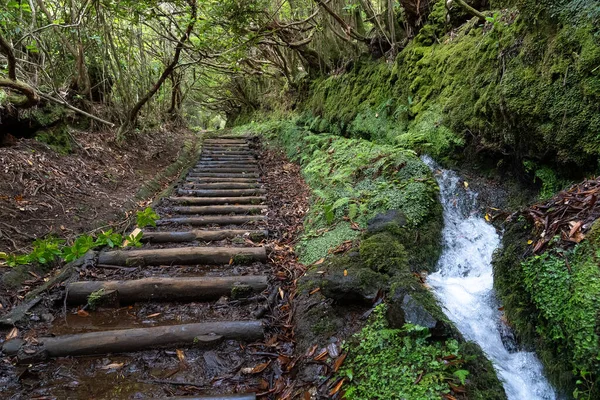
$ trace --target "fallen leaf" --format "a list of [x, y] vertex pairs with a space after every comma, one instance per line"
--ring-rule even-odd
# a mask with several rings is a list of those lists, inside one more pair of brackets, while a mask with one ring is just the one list
[[342, 386], [345, 381], [345, 380], [343, 377], [334, 387], [329, 393], [329, 396], [332, 396], [339, 392]]
[[117, 369], [117, 370], [123, 367], [124, 365], [124, 363], [113, 363], [100, 367], [100, 369], [104, 370]]
[[17, 337], [19, 332], [17, 328], [15, 327], [14, 326], [8, 334], [7, 333], [6, 340], [8, 340], [13, 339]]
[[336, 359], [335, 363], [334, 361], [333, 370], [335, 372], [337, 372], [343, 363], [346, 357], [347, 357], [347, 353], [344, 353]]
[[316, 361], [320, 361], [326, 358], [328, 354], [328, 353], [327, 349], [322, 349], [322, 351], [313, 359]]
[[486, 213], [485, 216], [485, 220], [488, 222], [490, 222], [491, 218], [490, 218], [489, 214]]
[[463, 182], [465, 189], [468, 189], [469, 185], [467, 181], [465, 181]]
[[533, 240], [528, 240], [527, 243], [529, 245], [533, 244]]
[[259, 373], [263, 371], [269, 366], [270, 362], [270, 361], [268, 362], [259, 364], [253, 368], [252, 369], [251, 373], [255, 374]]
[[323, 263], [325, 259], [326, 258], [323, 258], [319, 259], [316, 263], [315, 261], [314, 265], [319, 265]]
[[345, 277], [348, 275], [348, 272], [345, 268], [343, 273]]
[[310, 295], [314, 294], [320, 291], [320, 287], [318, 287], [309, 292], [309, 296]]
[[309, 358], [313, 356], [319, 345], [315, 344], [310, 348], [309, 348], [305, 356]]
[[184, 351], [180, 349], [176, 349], [176, 353], [178, 358], [180, 362], [184, 362], [185, 360], [185, 356]]
[[153, 318], [158, 316], [162, 314], [159, 312], [157, 313], [155, 313], [147, 316], [147, 318]]
[[81, 317], [88, 317], [91, 315], [88, 312], [82, 309], [80, 309], [77, 311], [77, 315]]
[[280, 299], [284, 299], [285, 295], [284, 292], [281, 288], [280, 286], [278, 289], [280, 297], [282, 298]]

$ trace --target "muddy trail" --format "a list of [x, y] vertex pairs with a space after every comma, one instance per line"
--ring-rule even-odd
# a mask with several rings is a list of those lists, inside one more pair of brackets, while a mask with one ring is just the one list
[[47, 293], [38, 306], [29, 312], [25, 322], [7, 332], [0, 372], [2, 399], [103, 399], [164, 398], [227, 399], [284, 398], [291, 396], [290, 373], [295, 363], [292, 300], [295, 293], [295, 281], [302, 273], [291, 246], [306, 208], [305, 186], [290, 181], [299, 179], [298, 168], [262, 149], [257, 137], [221, 137], [205, 139], [200, 159], [170, 196], [161, 200], [155, 210], [160, 217], [155, 228], [143, 228], [142, 247], [102, 251], [77, 270], [76, 275]]

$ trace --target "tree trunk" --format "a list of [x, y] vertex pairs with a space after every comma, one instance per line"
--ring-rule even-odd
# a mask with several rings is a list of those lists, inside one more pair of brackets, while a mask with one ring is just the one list
[[197, 16], [197, 7], [196, 0], [189, 0], [190, 9], [190, 20], [184, 33], [177, 43], [172, 61], [167, 66], [157, 81], [153, 86], [134, 106], [129, 113], [127, 119], [120, 129], [118, 136], [121, 137], [130, 131], [136, 124], [139, 113], [142, 108], [158, 91], [166, 80], [173, 72], [178, 63], [185, 43], [189, 38], [195, 24]]

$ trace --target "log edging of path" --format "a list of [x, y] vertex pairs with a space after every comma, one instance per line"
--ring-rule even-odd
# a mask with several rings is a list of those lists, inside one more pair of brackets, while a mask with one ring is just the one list
[[256, 261], [267, 261], [266, 251], [264, 247], [249, 248], [237, 247], [186, 247], [182, 248], [153, 249], [141, 250], [122, 250], [103, 252], [98, 255], [98, 264], [134, 266], [147, 265], [192, 265], [196, 264], [215, 265], [227, 264], [233, 261], [237, 263], [242, 263]]
[[66, 300], [70, 304], [86, 304], [90, 295], [101, 290], [105, 292], [116, 291], [116, 298], [120, 304], [147, 301], [206, 301], [218, 299], [223, 296], [235, 296], [236, 288], [243, 288], [243, 293], [259, 293], [267, 288], [268, 279], [265, 275], [253, 276], [203, 277], [152, 277], [133, 280], [119, 281], [83, 281], [68, 283]]
[[230, 238], [241, 237], [247, 237], [251, 240], [259, 240], [268, 236], [268, 231], [264, 230], [198, 230], [175, 232], [144, 232], [141, 241], [145, 243], [177, 242], [202, 241], [218, 241]]
[[245, 341], [254, 341], [262, 338], [264, 334], [264, 329], [261, 321], [230, 321], [226, 322], [210, 322], [165, 326], [117, 330], [37, 338], [38, 345], [29, 347], [23, 339], [13, 339], [4, 343], [2, 349], [5, 354], [13, 356], [17, 355], [19, 359], [29, 361], [29, 359], [41, 360], [58, 357], [131, 352], [156, 348], [203, 345], [215, 345], [226, 339]]

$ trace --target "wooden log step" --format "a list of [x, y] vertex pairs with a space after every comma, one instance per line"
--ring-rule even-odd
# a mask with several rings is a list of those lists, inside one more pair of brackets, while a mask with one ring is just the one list
[[228, 204], [260, 204], [266, 201], [266, 197], [262, 196], [243, 196], [241, 197], [170, 197], [169, 201], [181, 204], [200, 205]]
[[103, 252], [98, 255], [98, 264], [119, 265], [171, 265], [175, 264], [182, 265], [193, 265], [197, 264], [214, 265], [226, 264], [233, 260], [242, 260], [247, 262], [254, 261], [266, 261], [266, 252], [264, 248], [260, 247], [253, 248], [235, 247], [185, 247], [181, 248], [154, 249], [134, 250], [122, 250]]
[[209, 145], [205, 145], [201, 148], [204, 150], [216, 151], [225, 150], [246, 150], [244, 151], [250, 150], [249, 146], [246, 144], [247, 145], [242, 144], [236, 145], [225, 145], [211, 144], [207, 144]]
[[229, 151], [202, 151], [201, 155], [204, 156], [219, 156], [230, 155], [245, 156], [250, 157], [254, 155], [254, 153], [250, 151], [236, 151], [233, 150]]
[[192, 217], [167, 218], [157, 221], [157, 225], [173, 224], [177, 224], [197, 226], [218, 225], [241, 225], [249, 223], [254, 223], [266, 220], [266, 217], [262, 215], [234, 215], [232, 216], [222, 215], [216, 216]]
[[256, 162], [256, 158], [252, 157], [203, 157], [198, 160], [198, 162], [213, 162], [218, 161], [237, 162]]
[[144, 232], [141, 241], [147, 243], [187, 242], [196, 241], [218, 241], [230, 238], [241, 237], [247, 237], [251, 240], [258, 241], [268, 236], [268, 231], [264, 230], [198, 230], [174, 232]]
[[205, 139], [202, 143], [209, 144], [216, 144], [214, 143], [223, 144], [249, 144], [248, 140], [241, 138], [237, 138], [233, 139], [229, 138], [221, 138], [219, 139]]
[[208, 177], [200, 178], [187, 176], [185, 180], [189, 182], [200, 183], [208, 183], [212, 182], [217, 183], [235, 182], [244, 183], [258, 183], [261, 181], [256, 178], [228, 178]]
[[267, 288], [268, 281], [267, 276], [228, 276], [226, 277], [185, 277], [181, 278], [159, 277], [153, 277], [133, 280], [119, 281], [90, 281], [74, 282], [67, 285], [67, 303], [72, 304], [87, 304], [89, 295], [100, 290], [106, 291], [116, 291], [118, 302], [124, 304], [147, 301], [207, 301], [216, 300], [223, 296], [234, 297], [252, 293], [259, 293]]
[[175, 207], [171, 210], [178, 214], [188, 214], [211, 215], [218, 214], [222, 215], [227, 214], [260, 214], [262, 210], [266, 209], [267, 205], [214, 205], [210, 206], [197, 206]]
[[235, 173], [213, 172], [191, 172], [187, 176], [194, 177], [208, 177], [231, 178], [249, 178], [247, 177], [256, 178], [260, 177], [258, 173]]
[[242, 161], [236, 160], [231, 160], [227, 161], [221, 160], [219, 161], [199, 161], [195, 166], [196, 168], [215, 167], [221, 166], [228, 167], [247, 167], [245, 166], [257, 167], [259, 163], [255, 160]]
[[236, 167], [218, 166], [213, 167], [193, 168], [190, 172], [198, 172], [203, 173], [201, 172], [232, 173], [257, 173], [260, 171], [256, 168], [251, 166], [245, 167]]
[[203, 146], [248, 146], [251, 144], [247, 141], [238, 141], [240, 142], [232, 141], [222, 141], [224, 140], [218, 141], [213, 140], [207, 141], [206, 139], [203, 143]]
[[177, 193], [182, 196], [209, 197], [230, 197], [255, 196], [267, 193], [266, 189], [257, 188], [253, 189], [214, 189], [216, 190], [204, 189], [195, 190], [191, 189], [178, 189]]
[[190, 182], [185, 184], [191, 189], [246, 189], [259, 188], [262, 186], [257, 183], [230, 182], [220, 183], [211, 182], [213, 183], [202, 183]]
[[226, 322], [208, 322], [154, 327], [94, 332], [53, 337], [38, 337], [36, 346], [28, 349], [25, 341], [21, 339], [15, 339], [5, 342], [2, 349], [5, 354], [40, 360], [57, 357], [90, 355], [131, 352], [157, 348], [174, 348], [182, 346], [202, 346], [215, 345], [225, 340], [255, 341], [264, 337], [264, 329], [260, 321], [230, 321]]

